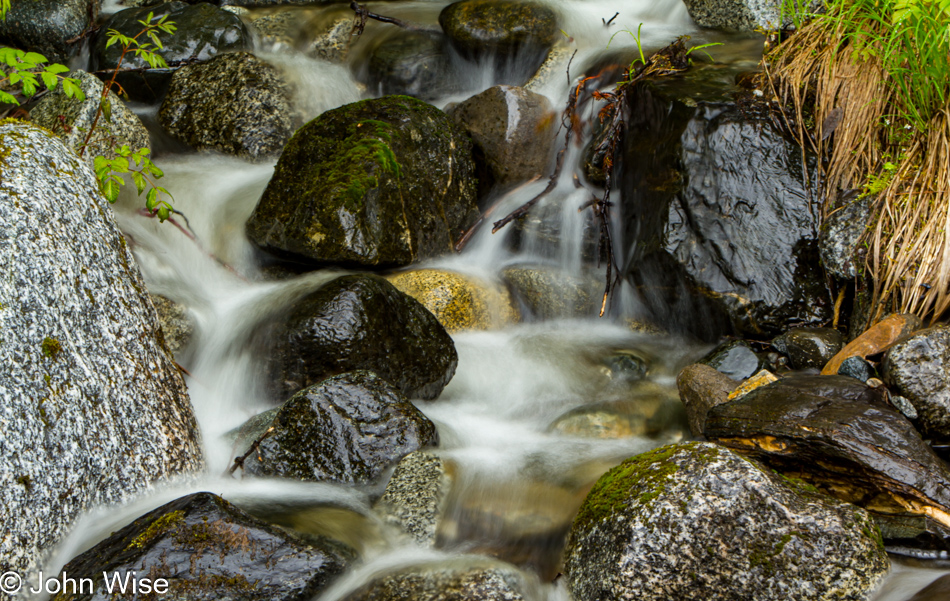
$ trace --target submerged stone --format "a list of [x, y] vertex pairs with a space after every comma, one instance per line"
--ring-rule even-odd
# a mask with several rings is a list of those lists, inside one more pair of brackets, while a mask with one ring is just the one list
[[587, 497], [574, 522], [566, 551], [565, 572], [574, 599], [581, 601], [628, 598], [643, 601], [683, 599], [770, 601], [777, 599], [866, 599], [887, 573], [889, 562], [873, 522], [865, 511], [795, 485], [724, 448], [706, 442], [667, 446], [629, 459], [600, 478]]
[[424, 32], [400, 30], [380, 42], [373, 51], [368, 61], [366, 85], [381, 95], [402, 94], [428, 101], [433, 101], [457, 92], [464, 86], [449, 55], [448, 43], [444, 36], [437, 32]]
[[380, 514], [385, 522], [398, 527], [411, 537], [417, 544], [432, 548], [436, 543], [437, 528], [447, 505], [448, 497], [454, 478], [453, 470], [448, 462], [434, 453], [423, 451], [416, 451], [403, 458], [396, 467], [381, 498], [374, 506], [374, 510]]
[[[329, 378], [296, 394], [278, 409], [267, 414], [274, 417], [269, 424], [258, 420], [236, 441], [240, 456], [252, 450], [242, 465], [245, 474], [260, 477], [281, 477], [312, 481], [360, 483], [371, 482], [409, 453], [439, 443], [435, 426], [389, 383], [369, 371], [356, 371]], [[257, 437], [248, 436], [261, 431]]]
[[408, 96], [390, 96], [354, 103], [324, 113], [298, 130], [284, 149], [272, 177], [247, 224], [248, 237], [262, 249], [282, 257], [315, 265], [333, 264], [371, 268], [400, 266], [451, 252], [455, 243], [478, 216], [470, 141], [439, 109]]

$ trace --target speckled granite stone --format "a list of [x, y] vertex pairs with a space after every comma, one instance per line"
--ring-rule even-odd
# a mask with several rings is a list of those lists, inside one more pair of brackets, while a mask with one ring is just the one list
[[426, 451], [416, 451], [403, 458], [397, 466], [382, 496], [374, 508], [382, 516], [384, 521], [403, 529], [418, 545], [430, 547], [435, 545], [438, 525], [444, 511], [453, 480], [447, 464], [441, 457]]
[[76, 516], [95, 505], [122, 501], [164, 478], [202, 468], [200, 436], [183, 380], [157, 336], [158, 322], [140, 274], [105, 200], [98, 194], [93, 172], [54, 135], [38, 127], [12, 120], [0, 123], [0, 458], [0, 524], [0, 571], [30, 572], [41, 564], [44, 554], [65, 535]]
[[731, 31], [754, 31], [758, 28], [775, 29], [779, 27], [780, 17], [780, 0], [684, 0], [688, 11], [693, 20], [702, 27]]

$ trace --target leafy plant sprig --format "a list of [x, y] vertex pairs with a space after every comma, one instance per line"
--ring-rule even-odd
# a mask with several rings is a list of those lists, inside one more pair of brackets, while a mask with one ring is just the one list
[[94, 170], [101, 184], [102, 191], [111, 204], [116, 201], [124, 181], [120, 175], [129, 174], [134, 182], [139, 196], [147, 189], [146, 198], [146, 208], [162, 221], [168, 218], [174, 209], [168, 202], [159, 198], [159, 194], [164, 194], [171, 198], [171, 194], [163, 187], [157, 185], [154, 180], [161, 178], [164, 174], [149, 158], [150, 151], [146, 147], [133, 152], [128, 145], [123, 145], [115, 150], [117, 157], [111, 160], [99, 155], [94, 160]]
[[[41, 82], [50, 91], [54, 90], [61, 82], [65, 94], [70, 98], [75, 98], [79, 101], [85, 100], [85, 96], [80, 88], [77, 79], [64, 77], [62, 73], [68, 73], [69, 69], [64, 65], [56, 63], [48, 64], [48, 59], [41, 54], [34, 52], [26, 52], [15, 48], [3, 47], [0, 51], [0, 61], [9, 68], [9, 73], [0, 78], [0, 84], [5, 81], [14, 86], [18, 87], [22, 96], [28, 99], [36, 94]], [[0, 102], [19, 106], [20, 102], [15, 95], [0, 90]]]

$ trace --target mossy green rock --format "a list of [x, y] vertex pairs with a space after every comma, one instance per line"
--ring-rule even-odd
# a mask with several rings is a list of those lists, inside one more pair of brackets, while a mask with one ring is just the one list
[[131, 594], [131, 585], [127, 595], [112, 595], [107, 592], [102, 574], [136, 572], [139, 578], [164, 579], [168, 582], [168, 592], [155, 597], [172, 601], [207, 601], [225, 599], [248, 601], [287, 601], [310, 598], [324, 589], [354, 558], [353, 550], [327, 538], [309, 537], [305, 542], [282, 530], [253, 517], [214, 494], [201, 492], [177, 499], [138, 518], [94, 547], [70, 561], [64, 569], [70, 578], [92, 580], [96, 588], [92, 594], [73, 594], [68, 586], [65, 593], [53, 597], [53, 601], [81, 601], [105, 599], [138, 599], [151, 597]]
[[510, 56], [523, 51], [535, 53], [545, 51], [553, 45], [559, 35], [557, 17], [551, 9], [541, 4], [530, 2], [518, 2], [510, 0], [464, 0], [449, 5], [440, 12], [439, 22], [446, 34], [463, 55], [494, 54]]
[[566, 552], [565, 571], [574, 600], [635, 599], [639, 601], [667, 601], [671, 599], [770, 601], [775, 599], [828, 600], [865, 600], [884, 577], [890, 565], [875, 525], [865, 511], [798, 486], [721, 447], [706, 442], [667, 446], [629, 459], [599, 479], [580, 509], [571, 531]]
[[434, 424], [390, 384], [369, 371], [356, 371], [329, 378], [296, 394], [277, 410], [267, 430], [255, 439], [240, 435], [236, 444], [243, 454], [256, 443], [255, 451], [243, 462], [244, 473], [253, 476], [294, 478], [308, 481], [355, 482], [371, 482], [409, 453], [438, 444], [438, 435]]
[[261, 199], [247, 223], [247, 234], [261, 248], [279, 256], [318, 265], [332, 264], [378, 268], [406, 265], [416, 260], [448, 253], [462, 234], [478, 217], [471, 142], [439, 109], [408, 96], [389, 96], [358, 102], [326, 112], [298, 130], [287, 144]]
[[67, 41], [79, 37], [91, 25], [102, 4], [102, 0], [16, 0], [11, 3], [6, 18], [0, 21], [0, 44], [8, 45], [43, 54], [51, 61], [64, 63], [81, 49], [82, 41]]
[[331, 375], [356, 370], [371, 370], [391, 383], [404, 394], [412, 398], [435, 399], [454, 374], [459, 359], [452, 339], [435, 317], [419, 303], [379, 276], [367, 275], [351, 275], [335, 279], [298, 301], [281, 323], [274, 326], [270, 373], [278, 398], [284, 398]]

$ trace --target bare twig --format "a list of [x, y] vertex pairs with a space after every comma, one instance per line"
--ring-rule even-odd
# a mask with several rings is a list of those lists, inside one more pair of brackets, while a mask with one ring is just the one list
[[227, 472], [228, 475], [232, 475], [239, 467], [243, 469], [244, 463], [249, 456], [255, 451], [256, 451], [262, 442], [274, 431], [275, 427], [271, 426], [257, 439], [252, 444], [245, 454], [239, 457], [236, 457], [232, 465]]
[[374, 13], [366, 9], [365, 5], [360, 4], [354, 0], [351, 0], [350, 7], [356, 14], [356, 21], [351, 31], [351, 35], [361, 36], [364, 30], [367, 20], [371, 19], [390, 24], [412, 31], [437, 31], [432, 27], [423, 26], [392, 17], [387, 16]]
[[605, 27], [609, 27], [619, 15], [621, 13], [617, 12], [611, 19], [607, 20], [602, 19], [602, 23], [603, 22]]

